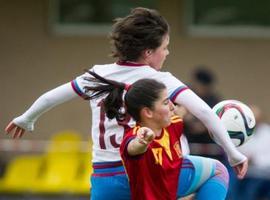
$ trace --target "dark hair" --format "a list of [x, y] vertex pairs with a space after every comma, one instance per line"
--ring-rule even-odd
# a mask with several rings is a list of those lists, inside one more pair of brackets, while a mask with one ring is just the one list
[[[153, 79], [141, 79], [133, 83], [131, 87], [127, 91], [123, 101], [123, 94], [126, 85], [124, 83], [106, 79], [100, 76], [92, 71], [87, 71], [95, 78], [88, 78], [87, 80], [94, 82], [93, 86], [87, 86], [84, 88], [86, 92], [90, 91], [91, 93], [89, 97], [91, 99], [95, 99], [107, 94], [104, 100], [105, 111], [106, 115], [109, 119], [115, 118], [120, 121], [123, 121], [128, 114], [136, 120], [136, 121], [140, 121], [140, 110], [145, 107], [152, 109], [154, 106], [155, 101], [157, 101], [160, 96], [162, 90], [166, 89], [166, 86], [164, 84]], [[125, 112], [121, 109], [126, 106], [127, 111]]]
[[144, 8], [139, 7], [134, 9], [133, 9], [129, 15], [123, 18], [119, 18], [115, 19], [115, 23], [110, 37], [113, 47], [112, 57], [118, 57], [122, 61], [137, 61], [140, 56], [144, 50], [149, 49], [155, 49], [159, 47], [162, 43], [164, 37], [169, 31], [169, 26], [166, 20], [155, 10]]

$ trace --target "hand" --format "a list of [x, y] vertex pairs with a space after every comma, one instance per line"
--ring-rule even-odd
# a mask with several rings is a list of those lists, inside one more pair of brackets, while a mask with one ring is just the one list
[[245, 161], [233, 167], [237, 176], [239, 179], [243, 179], [247, 172], [248, 168], [248, 159], [245, 160]]
[[148, 148], [148, 144], [150, 143], [154, 140], [155, 136], [154, 132], [149, 128], [145, 127], [142, 127], [138, 129], [137, 134], [135, 139], [131, 140], [131, 142], [129, 142], [127, 147], [127, 151], [130, 156], [133, 156], [145, 153], [146, 152]]
[[155, 134], [150, 128], [144, 127], [142, 127], [138, 130], [137, 135], [138, 139], [143, 143], [145, 144], [149, 144], [150, 142], [154, 140], [155, 136]]
[[22, 128], [17, 125], [12, 121], [7, 125], [7, 127], [5, 129], [6, 134], [11, 134], [13, 139], [17, 138], [21, 138], [24, 134], [25, 133], [25, 129]]

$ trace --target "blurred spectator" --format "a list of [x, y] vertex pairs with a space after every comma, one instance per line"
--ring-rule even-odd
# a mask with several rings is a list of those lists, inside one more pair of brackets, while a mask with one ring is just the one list
[[248, 172], [246, 178], [242, 180], [235, 180], [236, 182], [234, 190], [236, 195], [233, 200], [243, 199], [247, 200], [270, 199], [270, 154], [268, 153], [270, 144], [270, 124], [266, 122], [262, 113], [261, 109], [255, 105], [251, 105], [250, 107], [253, 112], [255, 116], [256, 122], [256, 127], [254, 131], [253, 137], [245, 144], [238, 149], [245, 154], [249, 159], [249, 163], [250, 163]]
[[[187, 112], [184, 119], [185, 123], [185, 133], [188, 139], [190, 146], [191, 154], [195, 154], [203, 156], [210, 157], [217, 159], [223, 162], [224, 160], [224, 156], [223, 152], [219, 146], [214, 143], [210, 137], [206, 127], [195, 117]], [[217, 93], [215, 90], [216, 78], [214, 74], [211, 70], [204, 66], [199, 66], [192, 72], [191, 81], [189, 87], [199, 96], [211, 107], [212, 107], [221, 101], [221, 97]]]
[[217, 81], [215, 74], [209, 69], [207, 67], [203, 66], [199, 66], [194, 70], [192, 74], [190, 86], [193, 90], [198, 95], [211, 107], [212, 107], [217, 103], [219, 102], [221, 98], [220, 97], [215, 90], [215, 85]]

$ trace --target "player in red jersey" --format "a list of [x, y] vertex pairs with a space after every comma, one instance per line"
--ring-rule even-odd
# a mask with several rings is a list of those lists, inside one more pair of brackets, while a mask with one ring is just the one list
[[94, 72], [89, 70], [89, 74], [93, 77], [87, 79], [92, 84], [83, 88], [89, 92], [90, 99], [95, 99], [105, 95], [104, 101], [105, 111], [108, 118], [112, 119], [116, 118], [119, 122], [123, 121], [130, 116], [136, 121], [136, 126], [126, 129], [124, 138], [121, 144], [120, 149], [121, 156], [129, 179], [132, 200], [173, 200], [190, 194], [196, 192], [196, 199], [201, 200], [222, 200], [226, 197], [228, 185], [228, 173], [225, 167], [217, 160], [195, 156], [184, 156], [182, 155], [180, 138], [182, 134], [183, 126], [182, 120], [178, 117], [173, 115], [174, 107], [168, 96], [168, 92], [164, 84], [153, 79], [142, 79], [137, 81], [130, 86], [123, 83], [103, 78]]
[[[125, 137], [120, 148], [121, 153], [131, 186], [131, 194], [133, 199], [176, 199], [177, 193], [178, 179], [182, 162], [181, 148], [179, 139], [182, 133], [182, 129], [183, 125], [182, 121], [178, 116], [173, 117], [170, 125], [161, 129], [157, 135], [149, 128], [137, 126], [130, 130]], [[166, 94], [163, 99], [168, 102]], [[172, 105], [170, 105], [170, 106], [172, 110]]]

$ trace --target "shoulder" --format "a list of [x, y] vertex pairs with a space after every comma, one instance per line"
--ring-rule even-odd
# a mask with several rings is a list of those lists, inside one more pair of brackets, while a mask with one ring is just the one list
[[169, 95], [173, 94], [179, 87], [186, 87], [186, 86], [181, 80], [177, 78], [172, 74], [169, 72], [157, 71], [150, 77], [155, 79], [165, 84], [168, 90]]
[[110, 63], [108, 64], [98, 64], [94, 65], [91, 69], [90, 67], [90, 70], [95, 71], [96, 70], [100, 71], [101, 69], [101, 71], [104, 70], [105, 70], [109, 67], [114, 67], [117, 65], [114, 63]]
[[176, 115], [174, 115], [171, 119], [171, 125], [169, 126], [171, 126], [178, 129], [181, 128], [182, 130], [183, 126], [183, 119]]
[[183, 119], [178, 116], [179, 115], [175, 115], [171, 117], [171, 123], [174, 124], [179, 123], [183, 123]]
[[140, 126], [135, 125], [137, 126], [130, 128], [125, 131], [123, 142], [124, 140], [128, 140], [130, 138], [136, 137], [138, 131], [140, 127]]
[[138, 129], [139, 129], [139, 126], [134, 126], [136, 127], [131, 128], [126, 131], [123, 139], [120, 146], [120, 152], [125, 152], [127, 147], [128, 143], [136, 137]]
[[183, 119], [176, 115], [174, 115], [171, 119], [171, 123], [167, 128], [168, 130], [176, 132], [181, 134], [183, 130]]
[[126, 134], [127, 135], [132, 136], [136, 136], [138, 132], [138, 131], [140, 128], [141, 127], [137, 125], [135, 126], [134, 127], [129, 129]]
[[131, 128], [126, 131], [122, 142], [121, 145], [125, 145], [124, 146], [137, 136], [138, 131], [140, 128], [141, 127], [136, 125], [135, 127]]

